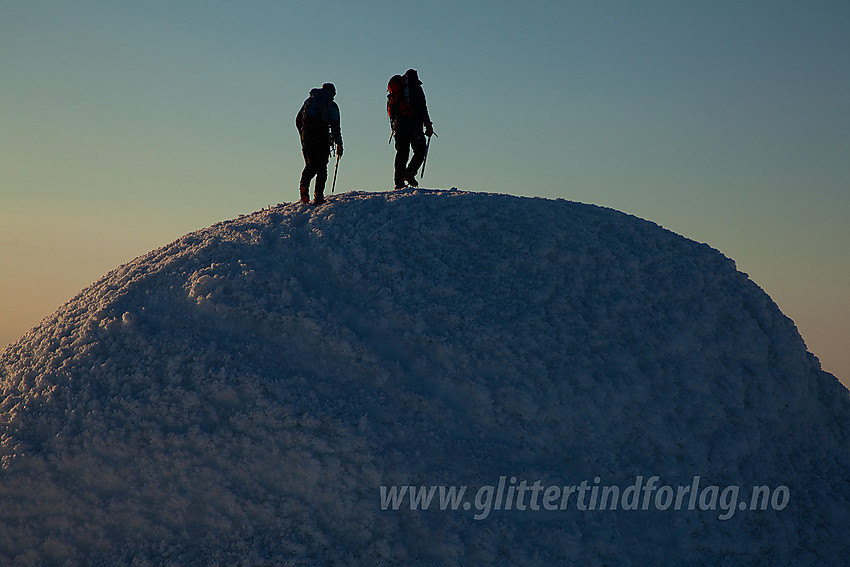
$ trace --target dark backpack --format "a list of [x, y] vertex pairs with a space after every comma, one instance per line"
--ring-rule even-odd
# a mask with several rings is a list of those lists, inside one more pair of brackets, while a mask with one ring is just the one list
[[304, 125], [319, 125], [328, 122], [328, 102], [326, 94], [322, 88], [315, 88], [310, 91], [310, 95], [304, 104], [302, 119]]
[[400, 75], [395, 75], [390, 78], [388, 85], [387, 104], [387, 110], [390, 120], [394, 121], [402, 117], [412, 116], [412, 110], [410, 102], [409, 91], [406, 78]]

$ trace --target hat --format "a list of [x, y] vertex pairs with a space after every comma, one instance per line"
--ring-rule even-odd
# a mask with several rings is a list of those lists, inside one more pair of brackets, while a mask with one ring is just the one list
[[413, 82], [417, 84], [421, 84], [421, 82], [418, 77], [418, 72], [414, 69], [408, 69], [405, 73], [405, 74], [408, 78], [408, 82]]

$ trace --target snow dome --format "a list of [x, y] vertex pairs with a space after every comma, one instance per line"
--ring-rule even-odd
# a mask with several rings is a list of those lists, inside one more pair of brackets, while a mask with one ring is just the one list
[[678, 564], [839, 564], [850, 550], [845, 524], [850, 503], [847, 392], [808, 352], [794, 325], [761, 289], [719, 252], [631, 215], [580, 203], [457, 191], [406, 190], [337, 195], [324, 206], [282, 205], [191, 233], [104, 276], [3, 352], [0, 362], [0, 563], [26, 565], [154, 565], [169, 564], [273, 565]]

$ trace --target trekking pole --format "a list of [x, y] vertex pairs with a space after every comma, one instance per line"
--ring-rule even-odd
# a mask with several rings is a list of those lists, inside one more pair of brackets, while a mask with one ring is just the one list
[[335, 164], [334, 176], [332, 186], [332, 195], [334, 192], [337, 173], [339, 162], [340, 156], [337, 152], [336, 166]]

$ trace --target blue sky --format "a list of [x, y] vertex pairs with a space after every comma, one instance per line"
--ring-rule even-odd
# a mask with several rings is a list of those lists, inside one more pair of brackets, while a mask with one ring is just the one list
[[331, 80], [337, 87], [346, 152], [340, 166], [336, 191], [392, 189], [392, 153], [385, 111], [386, 79], [411, 67], [419, 69], [438, 136], [433, 141], [423, 186], [570, 199], [615, 208], [653, 221], [723, 251], [772, 296], [828, 370], [850, 384], [850, 229], [846, 220], [850, 206], [850, 4], [843, 1], [715, 1], [399, 2], [147, 1], [143, 2], [0, 0], [0, 344], [9, 343], [110, 269], [193, 230], [295, 198], [302, 160], [293, 116], [311, 88]]

